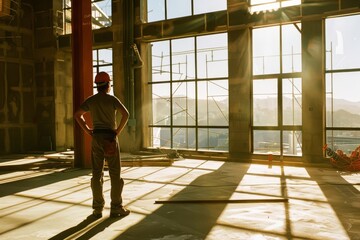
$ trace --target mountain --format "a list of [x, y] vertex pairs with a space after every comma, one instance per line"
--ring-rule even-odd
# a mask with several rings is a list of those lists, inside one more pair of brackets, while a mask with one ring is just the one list
[[[350, 113], [360, 113], [360, 102], [352, 102], [342, 99], [334, 99], [333, 101], [333, 105], [334, 111], [343, 110]], [[327, 103], [329, 107], [331, 103], [331, 99], [329, 98], [327, 98]]]
[[[333, 117], [330, 113], [330, 97], [327, 101], [326, 122], [328, 127], [360, 127], [360, 102], [352, 102], [342, 99], [333, 99]], [[215, 102], [209, 99], [209, 101], [203, 100], [198, 100], [198, 118], [200, 125], [206, 124], [220, 126], [228, 124], [228, 105], [226, 97], [225, 100], [219, 100]], [[266, 126], [277, 121], [277, 102], [276, 98], [265, 98], [261, 99], [257, 99], [254, 103], [254, 109], [256, 113], [254, 117], [254, 124], [258, 126]], [[174, 107], [174, 117], [175, 123], [184, 124], [186, 123], [185, 119], [188, 118], [189, 124], [194, 126], [195, 122], [195, 103], [194, 99], [188, 99], [184, 98], [178, 98]], [[284, 97], [283, 102], [284, 113], [283, 120], [290, 123], [294, 117], [295, 124], [301, 124], [301, 108], [302, 100], [299, 96], [296, 102], [294, 102], [295, 111], [295, 115], [293, 115], [293, 104], [290, 98]], [[164, 121], [169, 121], [168, 115], [170, 112], [170, 108], [169, 101], [159, 100], [161, 101], [156, 102], [156, 109], [154, 109], [156, 117], [154, 122], [160, 124], [164, 124]]]

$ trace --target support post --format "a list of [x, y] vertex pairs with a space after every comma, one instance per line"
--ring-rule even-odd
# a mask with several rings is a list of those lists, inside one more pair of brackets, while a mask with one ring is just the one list
[[[91, 11], [91, 0], [84, 0], [82, 1], [71, 1], [72, 7], [72, 11], [71, 15], [72, 19], [72, 50], [73, 82], [73, 111], [76, 111], [84, 100], [93, 93], [92, 88], [92, 82], [93, 78], [92, 73], [92, 34]], [[80, 167], [91, 168], [91, 137], [87, 135], [83, 132], [78, 124], [74, 122], [74, 167]], [[89, 117], [85, 115], [87, 122], [89, 122]]]
[[323, 19], [319, 17], [320, 18], [316, 19], [302, 21], [302, 70], [302, 90], [303, 94], [302, 103], [302, 117], [303, 129], [302, 140], [303, 160], [310, 162], [322, 162], [324, 158], [323, 147], [325, 140], [325, 94], [324, 65], [324, 46], [323, 23]]

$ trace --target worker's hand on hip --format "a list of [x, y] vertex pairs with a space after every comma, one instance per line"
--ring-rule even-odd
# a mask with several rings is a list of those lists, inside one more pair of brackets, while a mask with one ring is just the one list
[[93, 130], [92, 129], [88, 129], [86, 132], [88, 135], [93, 136]]

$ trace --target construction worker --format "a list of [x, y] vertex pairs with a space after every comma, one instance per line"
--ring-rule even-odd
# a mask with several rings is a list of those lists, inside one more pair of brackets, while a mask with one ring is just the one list
[[[92, 206], [93, 210], [93, 216], [97, 218], [101, 218], [105, 202], [103, 192], [104, 161], [106, 160], [107, 162], [111, 184], [111, 190], [110, 217], [121, 217], [129, 215], [130, 211], [124, 208], [122, 204], [122, 193], [124, 182], [120, 175], [121, 171], [121, 164], [119, 144], [117, 136], [123, 129], [128, 121], [129, 115], [128, 111], [118, 98], [109, 94], [111, 77], [105, 72], [100, 72], [95, 76], [95, 81], [98, 93], [91, 96], [84, 101], [74, 115], [75, 119], [82, 129], [88, 134], [92, 136], [92, 171], [91, 186], [93, 198]], [[90, 112], [91, 117], [93, 124], [93, 129], [90, 128], [83, 116], [86, 112]], [[116, 123], [116, 115], [118, 111], [121, 115], [121, 119], [119, 124]]]

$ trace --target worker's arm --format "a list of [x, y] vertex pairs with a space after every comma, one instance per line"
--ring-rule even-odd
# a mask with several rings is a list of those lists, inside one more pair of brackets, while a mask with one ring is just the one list
[[116, 135], [120, 135], [119, 134], [123, 129], [128, 121], [129, 117], [129, 113], [128, 111], [123, 104], [120, 104], [120, 108], [117, 110], [120, 112], [121, 116], [121, 120], [116, 130], [114, 131], [116, 131]]
[[86, 112], [84, 110], [80, 109], [75, 112], [74, 117], [77, 122], [84, 131], [91, 136], [92, 136], [92, 129], [90, 129], [88, 125], [87, 125], [85, 120], [83, 116]]

